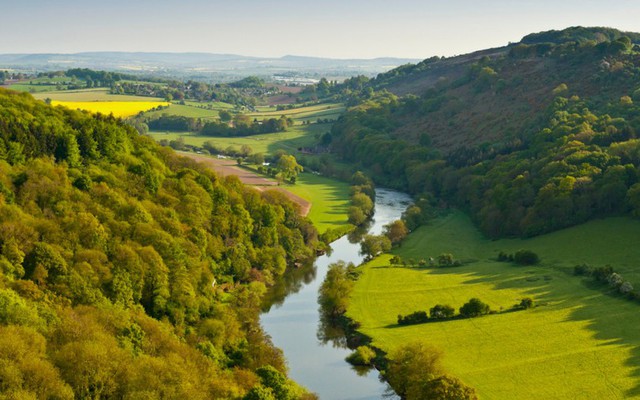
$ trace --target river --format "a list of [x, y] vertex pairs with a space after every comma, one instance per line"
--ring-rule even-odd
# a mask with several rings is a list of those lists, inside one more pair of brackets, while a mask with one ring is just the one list
[[[359, 265], [364, 259], [359, 253], [359, 242], [352, 243], [353, 235], [341, 237], [331, 244], [332, 252], [315, 259], [314, 263], [292, 273], [281, 286], [274, 289], [273, 302], [261, 316], [262, 326], [271, 337], [274, 344], [283, 351], [288, 363], [291, 378], [319, 396], [321, 400], [366, 400], [381, 399], [387, 390], [387, 384], [380, 381], [376, 370], [358, 374], [344, 358], [352, 352], [340, 341], [330, 341], [326, 343], [319, 339], [320, 316], [318, 302], [318, 290], [325, 277], [329, 265], [340, 260]], [[376, 188], [375, 213], [373, 220], [367, 229], [370, 234], [381, 234], [384, 225], [398, 219], [411, 201], [410, 196], [393, 190]], [[393, 396], [385, 398], [398, 398]]]

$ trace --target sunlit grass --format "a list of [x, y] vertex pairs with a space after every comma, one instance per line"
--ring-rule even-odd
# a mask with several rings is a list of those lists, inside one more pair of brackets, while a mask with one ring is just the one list
[[[640, 396], [640, 333], [637, 320], [640, 304], [623, 299], [584, 279], [571, 275], [571, 265], [587, 261], [599, 266], [606, 261], [623, 271], [625, 276], [633, 276], [631, 257], [640, 262], [637, 248], [623, 250], [628, 243], [637, 240], [640, 222], [621, 218], [602, 220], [532, 239], [491, 241], [484, 239], [463, 214], [455, 213], [415, 232], [396, 252], [404, 258], [427, 259], [447, 251], [469, 263], [461, 267], [438, 269], [388, 268], [389, 255], [380, 258], [367, 265], [356, 287], [348, 314], [362, 324], [361, 331], [372, 337], [375, 345], [387, 351], [409, 341], [422, 340], [442, 349], [447, 370], [478, 390], [482, 399], [634, 398]], [[469, 320], [459, 320], [402, 327], [396, 325], [397, 315], [430, 308], [439, 303], [459, 307], [471, 297], [479, 297], [495, 310], [507, 310], [525, 296], [533, 298], [538, 306], [532, 310], [502, 313]], [[512, 252], [521, 248], [533, 249], [541, 256], [542, 266], [524, 267], [493, 261], [498, 251]]]
[[321, 234], [330, 229], [341, 229], [345, 228], [349, 225], [347, 215], [350, 204], [349, 198], [350, 192], [350, 187], [347, 183], [307, 173], [304, 173], [299, 176], [295, 185], [287, 185], [285, 189], [313, 203], [308, 216]]

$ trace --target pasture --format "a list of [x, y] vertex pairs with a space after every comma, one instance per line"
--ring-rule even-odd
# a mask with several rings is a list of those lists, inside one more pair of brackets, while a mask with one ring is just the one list
[[296, 154], [299, 147], [312, 146], [317, 142], [315, 135], [320, 135], [330, 130], [330, 125], [324, 124], [313, 124], [309, 125], [297, 125], [289, 127], [287, 131], [274, 133], [257, 135], [242, 137], [213, 137], [197, 135], [190, 133], [160, 132], [150, 132], [150, 135], [157, 141], [165, 139], [170, 141], [182, 137], [187, 145], [201, 146], [207, 141], [220, 148], [225, 149], [231, 146], [238, 150], [243, 145], [247, 145], [252, 148], [254, 153], [267, 153], [271, 154], [280, 149], [284, 150], [290, 154]]
[[298, 176], [296, 184], [283, 186], [285, 189], [311, 202], [312, 204], [310, 212], [308, 216], [313, 222], [319, 233], [323, 233], [330, 229], [338, 229], [345, 230], [351, 227], [347, 220], [348, 209], [350, 205], [350, 187], [348, 183], [307, 173], [303, 173]]
[[[640, 250], [631, 245], [640, 233], [640, 222], [624, 218], [601, 220], [531, 239], [490, 241], [483, 238], [464, 214], [453, 213], [417, 230], [394, 252], [406, 259], [428, 259], [447, 251], [465, 263], [462, 267], [439, 268], [388, 267], [390, 255], [381, 256], [365, 266], [365, 271], [356, 285], [348, 315], [362, 324], [360, 330], [373, 338], [373, 344], [387, 351], [407, 341], [422, 340], [444, 350], [444, 364], [448, 372], [474, 387], [482, 399], [534, 399], [599, 398], [616, 399], [640, 397], [640, 331], [636, 325], [640, 304], [623, 299], [587, 279], [572, 276], [572, 266], [585, 261], [597, 267], [608, 263], [634, 283], [638, 282], [635, 262], [640, 261]], [[457, 309], [472, 297], [478, 297], [497, 311], [508, 309], [525, 297], [533, 298], [537, 306], [530, 310], [500, 313], [473, 319], [447, 321], [400, 327], [396, 325], [397, 315], [430, 308], [437, 304], [448, 304]], [[494, 261], [499, 250], [511, 253], [521, 248], [532, 249], [541, 256], [542, 265], [525, 267]]]
[[158, 98], [139, 96], [110, 94], [109, 89], [101, 88], [96, 88], [92, 89], [70, 90], [51, 91], [33, 94], [36, 99], [43, 100], [48, 98], [56, 101], [79, 102], [106, 102], [113, 101], [122, 102], [124, 101], [129, 102], [138, 101], [143, 102], [158, 101], [162, 101], [162, 99]]

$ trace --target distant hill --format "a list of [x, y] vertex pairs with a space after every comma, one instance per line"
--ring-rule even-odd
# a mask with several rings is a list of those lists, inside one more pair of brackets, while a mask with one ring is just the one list
[[18, 68], [40, 71], [49, 71], [73, 68], [85, 68], [123, 72], [149, 74], [180, 77], [199, 77], [220, 81], [232, 80], [249, 75], [267, 76], [277, 74], [310, 77], [348, 77], [361, 74], [372, 76], [404, 64], [419, 61], [415, 59], [385, 58], [369, 59], [336, 59], [294, 56], [290, 55], [278, 58], [265, 58], [226, 54], [199, 53], [113, 52], [86, 52], [71, 54], [0, 54], [0, 68]]

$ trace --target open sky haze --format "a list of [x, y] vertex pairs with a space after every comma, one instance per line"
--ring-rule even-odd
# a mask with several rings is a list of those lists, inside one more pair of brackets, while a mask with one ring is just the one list
[[519, 41], [525, 34], [552, 29], [561, 29], [571, 26], [607, 26], [628, 31], [640, 31], [640, 0], [619, 0], [612, 2], [585, 0], [483, 0], [393, 0], [181, 0], [102, 0], [0, 0], [3, 16], [0, 26], [0, 53], [72, 53], [88, 51], [140, 51], [229, 53], [253, 56], [281, 56], [289, 54], [338, 58], [371, 58], [389, 56], [397, 57], [426, 58], [434, 55], [449, 56]]

